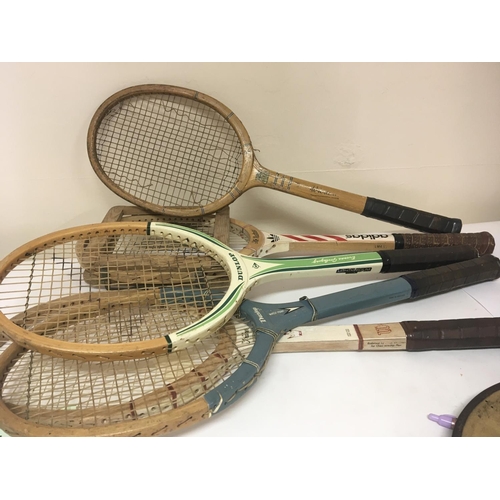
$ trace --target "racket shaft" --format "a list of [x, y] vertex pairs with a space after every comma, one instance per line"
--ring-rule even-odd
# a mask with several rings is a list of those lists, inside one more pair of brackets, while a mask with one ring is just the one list
[[487, 232], [479, 233], [449, 233], [445, 234], [413, 233], [406, 234], [374, 233], [338, 235], [300, 235], [264, 233], [265, 243], [259, 247], [254, 245], [248, 244], [254, 251], [255, 255], [260, 256], [285, 253], [291, 253], [297, 255], [323, 255], [336, 252], [340, 253], [373, 250], [383, 250], [454, 246], [469, 245], [475, 248], [479, 255], [492, 254], [495, 244], [493, 236]]
[[222, 384], [204, 396], [211, 413], [216, 413], [236, 402], [247, 389], [253, 385], [264, 367], [275, 344], [284, 333], [298, 326], [315, 320], [365, 309], [433, 295], [492, 280], [500, 277], [500, 259], [489, 255], [472, 260], [418, 272], [382, 282], [362, 286], [312, 299], [304, 297], [298, 302], [271, 306], [251, 301], [244, 301], [240, 308], [240, 314], [256, 328], [256, 342], [245, 363]]
[[426, 269], [477, 258], [478, 254], [477, 250], [468, 246], [457, 246], [455, 247], [420, 248], [358, 253], [313, 257], [282, 259], [260, 259], [241, 255], [234, 257], [239, 266], [239, 260], [245, 263], [250, 280], [266, 281], [270, 280], [288, 278], [296, 276], [323, 276], [329, 273], [335, 276], [339, 275], [392, 273]]
[[450, 291], [491, 280], [497, 279], [500, 275], [500, 260], [490, 254], [479, 258], [405, 275], [379, 283], [374, 283], [311, 300], [317, 312], [316, 319], [326, 318], [334, 315], [348, 313], [372, 307], [377, 307], [406, 300], [412, 300]]
[[461, 231], [462, 223], [460, 219], [450, 218], [378, 199], [362, 196], [293, 177], [265, 169], [259, 165], [255, 169], [253, 178], [248, 181], [247, 188], [259, 186], [266, 187], [280, 191], [363, 215], [363, 216], [421, 231], [433, 233], [457, 233]]
[[276, 345], [273, 352], [320, 352], [343, 351], [384, 351], [393, 350], [419, 351], [455, 349], [489, 348], [500, 347], [500, 318], [475, 318], [429, 321], [406, 321], [398, 323], [385, 323], [371, 324], [303, 326], [293, 329], [282, 337]]
[[[289, 279], [295, 276], [339, 276], [363, 274], [373, 274], [391, 272], [400, 272], [419, 269], [426, 269], [468, 259], [474, 259], [477, 255], [477, 251], [471, 247], [443, 247], [419, 249], [399, 250], [309, 258], [264, 260], [241, 255], [237, 256], [229, 252], [238, 275], [234, 275], [235, 286], [233, 291], [217, 300], [211, 295], [211, 303], [216, 306], [206, 315], [198, 321], [182, 329], [165, 336], [169, 352], [187, 346], [189, 342], [195, 342], [226, 322], [236, 310], [246, 291], [256, 284], [279, 279]], [[348, 303], [357, 308], [356, 303], [364, 298], [363, 294], [348, 299]], [[200, 296], [185, 296], [185, 302], [199, 300]], [[292, 326], [295, 326], [311, 321], [307, 319]], [[382, 305], [387, 294], [380, 297]], [[245, 273], [248, 278], [245, 282]]]
[[[316, 235], [304, 234], [297, 235], [269, 233], [244, 222], [230, 218], [229, 222], [233, 233], [238, 234], [241, 240], [233, 248], [247, 255], [262, 257], [268, 255], [287, 253], [298, 255], [321, 255], [372, 250], [385, 250], [466, 245], [472, 246], [477, 249], [479, 255], [491, 254], [495, 247], [495, 239], [489, 232], [469, 233], [445, 233], [441, 234], [421, 233], [356, 233], [343, 235], [329, 234]], [[231, 238], [227, 234], [227, 217], [229, 217], [229, 206], [219, 211], [215, 215], [202, 217], [174, 217], [151, 212], [139, 207], [129, 206], [115, 206], [110, 209], [102, 222], [114, 222], [126, 220], [153, 220], [185, 225], [210, 234], [228, 245]]]

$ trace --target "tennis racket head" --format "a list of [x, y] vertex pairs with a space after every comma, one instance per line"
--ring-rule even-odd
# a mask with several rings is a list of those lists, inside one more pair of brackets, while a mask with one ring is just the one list
[[252, 171], [254, 154], [249, 135], [241, 122], [231, 110], [215, 99], [197, 91], [175, 86], [151, 84], [131, 87], [120, 91], [106, 99], [93, 116], [89, 128], [87, 140], [88, 155], [93, 169], [104, 184], [119, 196], [135, 205], [157, 212], [176, 216], [196, 216], [213, 212], [229, 204], [241, 194]]
[[[129, 223], [103, 223], [60, 231], [35, 240], [12, 252], [0, 264], [0, 331], [21, 346], [61, 357], [91, 359], [112, 359], [145, 357], [171, 350], [170, 336], [186, 329], [190, 334], [173, 348], [182, 348], [215, 330], [228, 320], [243, 298], [246, 270], [244, 265], [237, 269], [230, 250], [217, 240], [189, 229], [165, 224]], [[135, 244], [138, 237], [142, 244]]]
[[216, 332], [184, 350], [137, 360], [101, 361], [67, 360], [25, 349], [13, 343], [0, 355], [0, 427], [11, 436], [150, 436], [171, 433], [209, 417], [210, 412], [202, 396], [222, 383], [241, 365], [253, 346], [252, 331], [243, 323], [232, 319]]

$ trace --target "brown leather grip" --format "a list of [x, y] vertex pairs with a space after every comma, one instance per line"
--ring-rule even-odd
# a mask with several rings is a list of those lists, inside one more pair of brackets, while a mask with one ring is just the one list
[[477, 233], [456, 233], [436, 234], [422, 233], [394, 234], [396, 244], [396, 248], [407, 249], [413, 248], [436, 247], [441, 247], [465, 245], [471, 246], [477, 249], [479, 255], [491, 254], [495, 247], [495, 241], [493, 236], [487, 232], [481, 232]]
[[407, 336], [407, 341], [406, 350], [411, 351], [455, 349], [466, 349], [477, 348], [500, 347], [500, 318], [495, 317], [491, 318], [473, 318], [432, 321], [412, 321], [400, 322]]
[[460, 288], [500, 278], [500, 259], [492, 255], [486, 255], [481, 257], [436, 268], [424, 270], [401, 276], [396, 279], [403, 279], [409, 283], [411, 287], [411, 295], [410, 300], [429, 296], [440, 293], [448, 292]]

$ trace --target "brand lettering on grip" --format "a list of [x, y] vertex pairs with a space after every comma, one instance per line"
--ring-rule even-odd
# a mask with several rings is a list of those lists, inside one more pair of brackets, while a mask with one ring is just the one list
[[239, 261], [235, 255], [231, 253], [229, 253], [229, 255], [233, 261], [234, 261], [237, 273], [237, 278], [239, 281], [243, 281], [243, 271], [240, 263], [239, 262]]

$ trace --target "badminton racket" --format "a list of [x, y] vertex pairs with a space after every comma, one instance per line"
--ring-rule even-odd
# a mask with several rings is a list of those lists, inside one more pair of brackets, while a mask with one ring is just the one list
[[[345, 254], [323, 257], [266, 260], [240, 255], [217, 240], [192, 229], [168, 224], [151, 222], [135, 223], [97, 224], [59, 231], [37, 239], [14, 251], [2, 261], [0, 268], [0, 331], [22, 346], [55, 356], [100, 359], [136, 358], [183, 348], [216, 330], [232, 316], [248, 291], [257, 284], [272, 280], [303, 276], [327, 276], [340, 277], [424, 269], [476, 257], [477, 251], [470, 247], [429, 248]], [[153, 251], [137, 253], [134, 238], [154, 237]], [[22, 319], [14, 322], [11, 318], [20, 314]], [[88, 276], [94, 277], [91, 285], [85, 281]]]
[[135, 205], [160, 213], [177, 216], [197, 216], [214, 212], [230, 204], [244, 192], [254, 187], [266, 187], [384, 221], [422, 231], [436, 233], [460, 233], [462, 222], [458, 219], [453, 219], [369, 197], [362, 196], [278, 173], [264, 168], [256, 159], [249, 135], [241, 122], [231, 110], [214, 98], [193, 90], [167, 85], [140, 85], [119, 91], [103, 102], [94, 115], [89, 126], [87, 142], [88, 155], [93, 168], [103, 183], [119, 196]]
[[218, 228], [227, 225], [228, 241], [222, 241], [241, 254], [259, 257], [289, 254], [294, 255], [318, 255], [353, 252], [468, 245], [476, 248], [480, 255], [491, 254], [495, 247], [495, 239], [489, 232], [436, 234], [426, 233], [357, 233], [343, 235], [330, 234], [316, 235], [275, 234], [262, 230], [251, 224], [231, 218], [223, 219], [224, 208], [215, 214], [195, 217], [177, 217], [158, 214], [135, 206], [115, 206], [110, 209], [104, 218], [103, 222], [151, 221], [164, 222], [186, 226], [206, 233], [221, 240], [222, 234]]
[[[246, 300], [240, 309], [242, 317], [232, 319], [215, 332], [183, 350], [136, 360], [97, 361], [57, 358], [11, 344], [0, 357], [0, 427], [12, 435], [39, 436], [145, 436], [166, 434], [190, 426], [222, 411], [240, 398], [253, 384], [261, 373], [276, 342], [284, 332], [310, 320], [322, 317], [326, 307], [329, 314], [338, 314], [426, 297], [500, 277], [500, 263], [495, 257], [485, 256], [478, 259], [430, 270], [422, 271], [382, 282], [365, 285], [314, 299], [304, 299], [293, 303], [268, 305]], [[484, 323], [485, 320], [458, 320], [451, 323], [437, 322], [429, 328], [429, 322], [417, 322], [417, 327], [410, 326], [408, 336], [424, 338], [423, 348], [464, 348], [479, 342], [484, 346], [498, 346], [498, 323]], [[440, 338], [430, 345], [429, 338]]]

